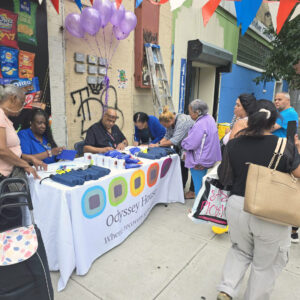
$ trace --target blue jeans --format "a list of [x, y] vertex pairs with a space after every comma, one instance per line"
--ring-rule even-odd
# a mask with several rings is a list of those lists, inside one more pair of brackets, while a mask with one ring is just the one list
[[197, 170], [192, 168], [191, 170], [190, 168], [192, 179], [194, 184], [195, 190], [195, 195], [197, 196], [201, 188], [202, 184], [202, 180], [205, 175], [206, 175], [207, 171], [207, 169], [201, 170]]

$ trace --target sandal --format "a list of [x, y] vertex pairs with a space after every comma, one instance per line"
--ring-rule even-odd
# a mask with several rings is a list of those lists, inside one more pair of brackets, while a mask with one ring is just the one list
[[231, 297], [227, 294], [223, 292], [220, 292], [217, 297], [217, 300], [230, 300], [233, 298]]
[[195, 197], [195, 193], [191, 191], [188, 191], [188, 192], [184, 194], [184, 198], [187, 199], [194, 199]]

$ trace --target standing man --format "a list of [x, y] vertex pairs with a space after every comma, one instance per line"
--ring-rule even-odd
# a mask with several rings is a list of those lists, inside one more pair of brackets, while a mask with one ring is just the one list
[[273, 129], [273, 134], [279, 137], [286, 137], [287, 133], [287, 128], [289, 120], [290, 121], [296, 121], [298, 127], [298, 124], [299, 118], [297, 113], [293, 107], [291, 107], [290, 102], [290, 95], [287, 93], [277, 93], [275, 97], [274, 103], [277, 109], [280, 114], [281, 118], [278, 118], [275, 125]]
[[115, 108], [107, 108], [107, 110], [105, 111], [101, 120], [90, 127], [87, 132], [85, 140], [84, 152], [97, 153], [104, 153], [108, 151], [113, 149], [122, 150], [129, 145], [125, 137], [119, 128], [115, 123], [118, 117]]
[[[277, 94], [276, 94], [274, 102], [277, 109], [280, 114], [280, 116], [277, 120], [275, 125], [273, 129], [273, 134], [279, 137], [285, 137], [287, 136], [287, 132], [288, 122], [291, 121], [296, 121], [298, 126], [299, 117], [297, 113], [293, 107], [291, 107], [290, 102], [290, 95], [287, 93], [279, 93]], [[292, 227], [291, 242], [295, 243], [299, 243], [298, 231], [298, 227]]]

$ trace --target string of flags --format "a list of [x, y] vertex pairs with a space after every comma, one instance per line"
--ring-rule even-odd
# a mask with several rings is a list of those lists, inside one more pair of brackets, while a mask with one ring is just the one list
[[[235, 1], [235, 6], [237, 22], [237, 26], [241, 26], [241, 31], [243, 35], [246, 32], [256, 15], [263, 1], [264, 0], [227, 0], [228, 1]], [[291, 0], [269, 1], [265, 0], [263, 2], [268, 2], [270, 12], [272, 19], [274, 29], [276, 29], [277, 34], [279, 33], [291, 12], [300, 0]], [[205, 27], [217, 8], [221, 1], [222, 0], [206, 0], [206, 3], [202, 7], [202, 13], [203, 23]], [[186, 0], [161, 0], [157, 1], [153, 0], [146, 0], [149, 1], [154, 5], [161, 5], [169, 2], [171, 7], [172, 11], [182, 6]], [[59, 0], [51, 0], [54, 7], [59, 15]], [[300, 5], [298, 5], [295, 10], [290, 20], [291, 20], [300, 14]], [[80, 10], [82, 10], [82, 5], [81, 0], [74, 0]], [[140, 6], [144, 0], [136, 0], [136, 9]], [[115, 0], [117, 8], [119, 8], [123, 0]], [[43, 0], [38, 0], [41, 5]], [[91, 4], [93, 4], [93, 0], [90, 0]]]

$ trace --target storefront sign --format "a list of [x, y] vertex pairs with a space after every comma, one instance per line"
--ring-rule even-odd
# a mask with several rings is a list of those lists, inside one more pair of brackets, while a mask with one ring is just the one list
[[180, 78], [180, 82], [179, 87], [180, 85], [179, 96], [179, 102], [178, 113], [184, 113], [184, 104], [185, 94], [186, 70], [186, 59], [181, 58], [183, 59], [181, 59]]

